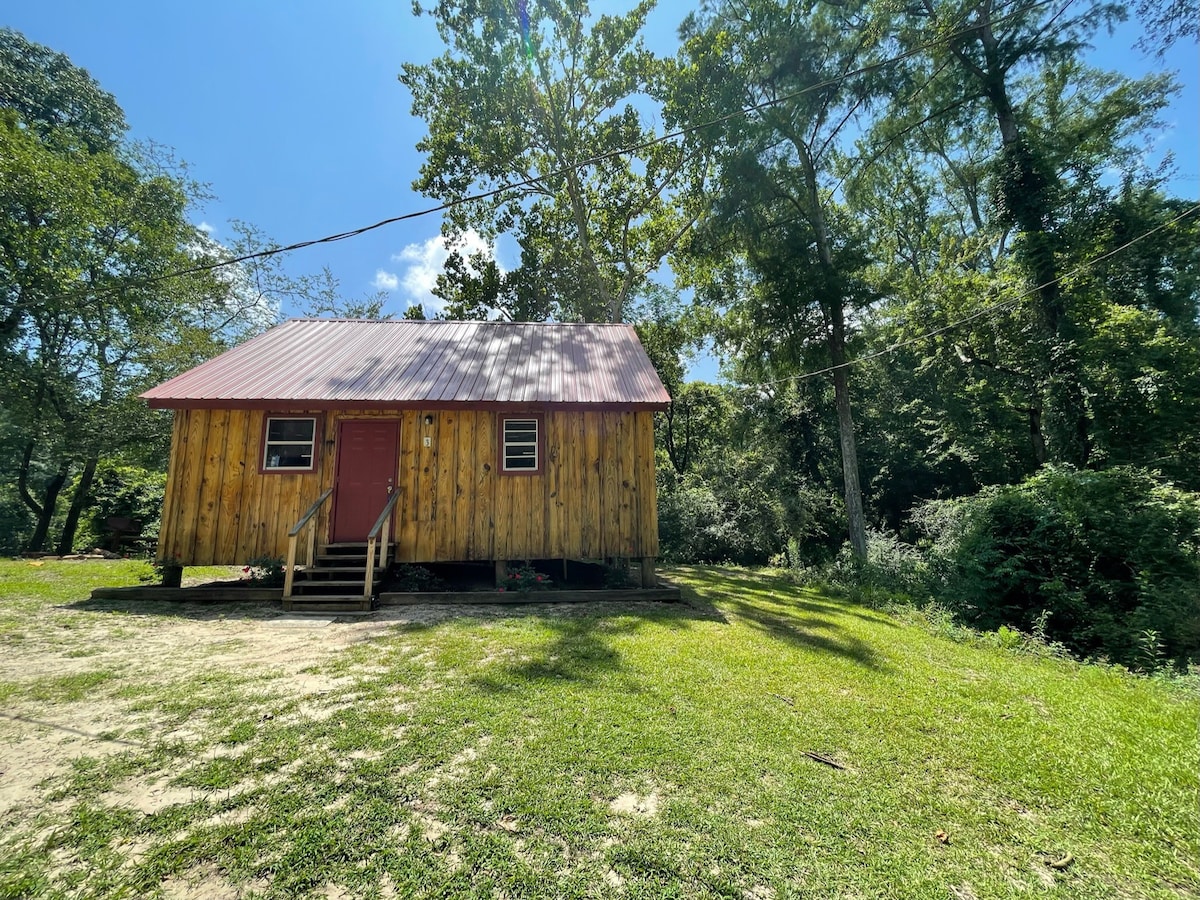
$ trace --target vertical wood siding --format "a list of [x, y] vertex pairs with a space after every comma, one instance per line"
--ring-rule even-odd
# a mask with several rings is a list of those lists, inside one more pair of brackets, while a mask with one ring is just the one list
[[[395, 536], [399, 560], [417, 562], [542, 558], [652, 557], [658, 554], [653, 417], [651, 412], [545, 411], [544, 469], [537, 475], [503, 475], [498, 472], [497, 414], [492, 411], [435, 409], [388, 412], [324, 412], [316, 473], [260, 474], [259, 465], [265, 412], [256, 410], [176, 410], [159, 554], [185, 565], [242, 564], [258, 556], [285, 556], [288, 529], [334, 478], [337, 426], [343, 418], [386, 418], [400, 421], [400, 450], [396, 485], [403, 493], [397, 505]], [[316, 523], [319, 543], [327, 541], [331, 504], [327, 503]]]

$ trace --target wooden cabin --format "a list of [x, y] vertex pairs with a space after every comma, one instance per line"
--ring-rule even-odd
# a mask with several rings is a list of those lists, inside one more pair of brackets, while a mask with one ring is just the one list
[[[159, 545], [170, 578], [186, 565], [241, 565], [265, 556], [313, 565], [340, 549], [379, 545], [379, 562], [493, 562], [499, 574], [512, 561], [622, 558], [643, 561], [643, 581], [650, 580], [658, 546], [653, 415], [670, 401], [631, 325], [588, 324], [297, 319], [289, 321], [143, 394], [152, 407], [174, 409], [174, 428]], [[366, 594], [371, 593], [371, 566], [365, 566]]]

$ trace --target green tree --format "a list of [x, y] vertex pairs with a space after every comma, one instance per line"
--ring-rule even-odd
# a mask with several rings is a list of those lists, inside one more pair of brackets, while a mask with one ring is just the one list
[[80, 141], [89, 152], [112, 151], [122, 142], [127, 127], [123, 112], [112, 95], [102, 89], [86, 71], [72, 64], [68, 57], [49, 48], [29, 41], [21, 33], [3, 27], [0, 31], [0, 109], [11, 109], [17, 113], [18, 119], [45, 141], [74, 143]]
[[[446, 213], [446, 228], [451, 235], [473, 228], [489, 237], [512, 231], [522, 246], [527, 283], [533, 278], [550, 287], [557, 317], [567, 320], [622, 321], [629, 306], [689, 229], [694, 217], [675, 200], [679, 184], [695, 170], [695, 159], [673, 143], [645, 146], [656, 134], [646, 121], [660, 102], [664, 76], [669, 66], [644, 48], [640, 35], [654, 2], [644, 0], [625, 15], [593, 15], [585, 2], [507, 0], [499, 5], [441, 0], [422, 12], [432, 16], [448, 51], [427, 65], [405, 64], [399, 79], [413, 94], [412, 113], [426, 121], [429, 133], [417, 146], [427, 157], [413, 188], [454, 206]], [[496, 298], [499, 286], [479, 285], [462, 301], [473, 311], [478, 297]], [[498, 191], [482, 200], [461, 203], [468, 195]], [[530, 298], [514, 287], [526, 316]]]
[[[175, 316], [181, 297], [194, 286], [153, 282], [163, 271], [192, 262], [187, 250], [197, 236], [186, 220], [187, 185], [165, 173], [149, 171], [111, 151], [71, 147], [67, 138], [48, 144], [8, 109], [0, 122], [0, 201], [5, 213], [0, 229], [0, 275], [8, 289], [13, 331], [3, 362], [13, 389], [6, 404], [28, 434], [18, 475], [18, 491], [38, 520], [30, 546], [41, 549], [60, 494], [72, 469], [81, 465], [59, 548], [68, 550], [100, 455], [116, 442], [138, 440], [147, 416], [132, 394], [145, 367], [142, 357], [148, 333], [157, 333], [158, 324]], [[39, 497], [33, 496], [32, 475], [38, 457], [55, 459]]]
[[[699, 127], [692, 139], [715, 158], [718, 175], [703, 201], [712, 211], [689, 245], [694, 262], [686, 271], [708, 300], [728, 310], [725, 339], [733, 344], [745, 377], [770, 381], [791, 376], [810, 366], [831, 366], [849, 538], [856, 557], [866, 553], [866, 533], [850, 387], [848, 315], [872, 300], [861, 275], [868, 262], [854, 224], [835, 197], [835, 162], [859, 127], [881, 84], [863, 70], [887, 53], [874, 22], [862, 4], [784, 5], [766, 1], [749, 3], [715, 2], [687, 18], [682, 28], [684, 44], [672, 111], [682, 122]], [[750, 115], [740, 114], [747, 105], [758, 109]]]
[[1194, 424], [1200, 420], [1200, 218], [1192, 202], [1165, 198], [1154, 185], [1137, 185], [1128, 181], [1079, 218], [1075, 239], [1089, 255], [1107, 257], [1077, 276], [1075, 289], [1088, 298], [1080, 351], [1084, 383], [1090, 399], [1098, 466], [1131, 465], [1158, 470], [1189, 490], [1200, 491], [1200, 437]]
[[548, 281], [556, 274], [541, 267], [537, 248], [526, 243], [522, 248], [520, 265], [514, 271], [502, 272], [496, 260], [477, 253], [466, 259], [459, 253], [451, 253], [437, 279], [433, 292], [445, 302], [445, 318], [461, 320], [485, 320], [497, 318], [509, 321], [539, 322], [547, 320], [552, 314], [569, 312], [569, 307], [555, 301], [554, 297], [569, 295], [569, 288], [559, 291]]
[[14, 463], [17, 493], [34, 521], [27, 549], [39, 550], [47, 544], [62, 492], [71, 495], [57, 544], [60, 553], [72, 547], [99, 463], [104, 457], [132, 452], [161, 464], [167, 438], [164, 416], [150, 412], [136, 396], [144, 389], [278, 319], [278, 291], [283, 288], [276, 259], [177, 277], [175, 273], [229, 254], [189, 223], [189, 214], [207, 194], [168, 153], [122, 142], [125, 123], [115, 100], [64, 57], [6, 31], [0, 37], [0, 66], [19, 83], [9, 83], [0, 115], [0, 365], [6, 381], [5, 424], [23, 437]]
[[[1035, 381], [1045, 416], [1046, 458], [1084, 466], [1092, 453], [1090, 413], [1081, 380], [1080, 319], [1070, 287], [1061, 281], [1072, 252], [1069, 235], [1072, 208], [1098, 187], [1098, 169], [1128, 159], [1129, 140], [1165, 102], [1170, 80], [1160, 77], [1137, 82], [1086, 68], [1079, 59], [1089, 37], [1120, 14], [1120, 6], [1097, 2], [1078, 9], [1060, 9], [1032, 0], [1004, 4], [990, 0], [980, 3], [939, 5], [929, 2], [906, 8], [896, 19], [902, 45], [913, 51], [903, 78], [924, 83], [917, 102], [897, 111], [886, 124], [885, 140], [912, 129], [922, 136], [960, 129], [968, 122], [983, 129], [994, 149], [980, 174], [993, 202], [979, 223], [1004, 237], [1002, 247], [1019, 265], [1032, 290], [1029, 306], [1037, 355], [1029, 374]], [[921, 141], [909, 141], [909, 149], [921, 149]], [[946, 143], [926, 140], [926, 148]], [[942, 153], [948, 168], [954, 159]]]
[[1178, 41], [1190, 39], [1194, 42], [1200, 39], [1200, 8], [1190, 0], [1138, 0], [1135, 9], [1144, 26], [1143, 35], [1137, 43], [1138, 48], [1161, 57]]
[[[1026, 237], [1006, 206], [1004, 144], [992, 106], [943, 42], [906, 60], [898, 76], [909, 101], [892, 106], [860, 140], [857, 159], [844, 161], [843, 185], [848, 202], [868, 231], [877, 259], [870, 278], [887, 303], [874, 310], [866, 339], [875, 348], [903, 345], [866, 368], [872, 401], [865, 426], [871, 451], [865, 471], [880, 512], [895, 525], [918, 499], [974, 492], [979, 486], [1020, 480], [1050, 460], [1067, 458], [1083, 433], [1092, 465], [1106, 464], [1110, 431], [1099, 422], [1107, 399], [1092, 375], [1096, 358], [1089, 349], [1095, 328], [1105, 317], [1104, 295], [1130, 277], [1125, 266], [1146, 267], [1142, 293], [1179, 305], [1188, 292], [1181, 245], [1163, 248], [1169, 233], [1120, 251], [1091, 270], [1088, 261], [1163, 223], [1149, 216], [1120, 229], [1123, 240], [1103, 238], [1124, 219], [1106, 177], [1114, 166], [1127, 171], [1129, 184], [1152, 185], [1155, 177], [1141, 169], [1139, 148], [1172, 89], [1169, 79], [1161, 75], [1134, 81], [1080, 63], [1080, 37], [1099, 15], [1068, 22], [1054, 45], [1056, 20], [1038, 20], [1048, 33], [1030, 27], [1031, 11], [1018, 4], [997, 17], [1011, 65], [1005, 81], [1024, 138], [1055, 175], [1045, 188], [1054, 205], [1040, 237], [1058, 274], [1073, 273], [1055, 286], [1061, 310], [1059, 335], [1048, 330], [1040, 291], [1021, 299], [1034, 285]], [[1083, 419], [1065, 416], [1065, 393], [1076, 395]], [[940, 35], [955, 31], [953, 17], [945, 12]], [[1029, 46], [1036, 38], [1044, 43], [1042, 55]], [[969, 41], [974, 30], [968, 29], [953, 41]], [[1136, 261], [1144, 249], [1154, 260]]]

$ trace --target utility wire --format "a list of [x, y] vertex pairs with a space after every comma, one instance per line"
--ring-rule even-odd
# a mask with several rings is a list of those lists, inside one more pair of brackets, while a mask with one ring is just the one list
[[[555, 170], [415, 211], [394, 216], [355, 229], [224, 259], [202, 263], [138, 280], [136, 284], [146, 286], [192, 274], [198, 274], [319, 245], [346, 240], [394, 224], [446, 211], [458, 206], [491, 198], [612, 159], [631, 154], [722, 124], [789, 101], [809, 93], [833, 86], [906, 60], [976, 30], [978, 26], [963, 24], [955, 30], [896, 55], [805, 87], [781, 96], [758, 102], [696, 125], [688, 126], [630, 146], [598, 154]], [[1039, 0], [1028, 6], [993, 20], [993, 26], [1003, 24], [1040, 7], [1052, 5], [1059, 0]], [[1073, 0], [1067, 0], [1068, 7]]]
[[1163, 230], [1200, 211], [1200, 204], [1196, 204], [1173, 218], [1115, 248], [1082, 263], [1070, 271], [1042, 284], [1029, 288], [1013, 298], [985, 306], [971, 314], [923, 334], [902, 340], [879, 350], [840, 364], [828, 366], [814, 371], [769, 381], [742, 386], [741, 390], [759, 390], [790, 382], [797, 383], [802, 381], [885, 356], [904, 348], [929, 339], [986, 316], [1014, 307], [1027, 297], [1047, 287], [1074, 277], [1095, 265], [1125, 250], [1139, 242]]

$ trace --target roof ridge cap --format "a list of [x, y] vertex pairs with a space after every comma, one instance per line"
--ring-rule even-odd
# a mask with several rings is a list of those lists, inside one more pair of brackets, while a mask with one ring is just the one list
[[435, 319], [422, 320], [406, 319], [381, 319], [346, 317], [324, 317], [294, 316], [286, 319], [279, 324], [304, 323], [350, 323], [396, 325], [453, 325], [474, 324], [494, 326], [551, 327], [631, 327], [633, 323], [625, 322], [569, 322], [549, 321], [539, 322], [471, 319], [465, 320]]

